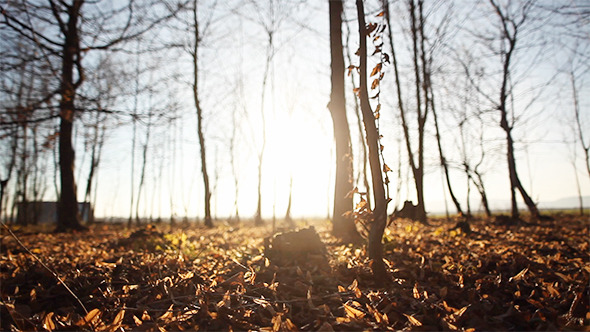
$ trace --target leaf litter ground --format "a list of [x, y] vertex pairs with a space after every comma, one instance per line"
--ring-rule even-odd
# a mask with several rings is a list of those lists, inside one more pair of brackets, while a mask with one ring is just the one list
[[[315, 225], [327, 249], [326, 255], [314, 253], [280, 259], [267, 255], [264, 238], [271, 235], [268, 227], [253, 228], [248, 225], [226, 225], [211, 229], [194, 226], [187, 227], [151, 226], [129, 229], [116, 225], [94, 225], [88, 232], [62, 234], [29, 232], [25, 229], [14, 231], [29, 253], [3, 228], [0, 264], [1, 282], [1, 329], [6, 330], [172, 331], [185, 330], [265, 330], [269, 331], [312, 330], [316, 331], [365, 330], [590, 330], [590, 300], [589, 221], [586, 217], [560, 216], [554, 221], [543, 221], [538, 224], [521, 226], [502, 226], [483, 220], [473, 221], [471, 234], [450, 230], [454, 223], [433, 220], [431, 227], [399, 220], [389, 227], [384, 238], [385, 256], [391, 283], [383, 288], [376, 288], [372, 280], [370, 265], [364, 246], [343, 245], [329, 235], [325, 222]], [[71, 293], [32, 255], [36, 256], [71, 289]]]

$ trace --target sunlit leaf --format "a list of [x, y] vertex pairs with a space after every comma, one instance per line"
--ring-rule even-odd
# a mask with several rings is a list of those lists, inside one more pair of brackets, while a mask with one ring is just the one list
[[455, 319], [457, 319], [461, 317], [467, 310], [470, 306], [471, 305], [468, 305], [458, 310], [454, 313]]
[[366, 208], [367, 203], [364, 199], [360, 199], [362, 200], [356, 205], [356, 210], [360, 210], [364, 208], [365, 206]]
[[279, 331], [281, 330], [282, 314], [276, 314], [272, 319], [273, 329], [271, 330], [275, 331]]
[[43, 320], [43, 328], [49, 331], [52, 331], [56, 329], [56, 325], [54, 321], [53, 320], [54, 312], [48, 312], [50, 313], [46, 314]]
[[80, 321], [75, 325], [81, 326], [85, 326], [89, 324], [92, 326], [97, 326], [100, 321], [101, 311], [97, 308], [95, 308], [88, 312], [86, 316]]
[[381, 72], [382, 68], [382, 63], [377, 63], [375, 67], [373, 69], [370, 76], [371, 77]]
[[379, 79], [374, 79], [371, 85], [371, 89], [374, 89], [378, 87], [379, 85]]
[[549, 283], [547, 285], [546, 283], [546, 288], [549, 293], [552, 297], [556, 297], [559, 296], [560, 293]]
[[297, 331], [299, 330], [295, 324], [288, 318], [286, 318], [283, 324], [284, 329], [287, 331]]
[[528, 270], [528, 267], [522, 270], [517, 274], [509, 279], [509, 281], [517, 280], [521, 280], [525, 277], [524, 276]]
[[365, 314], [365, 313], [358, 309], [354, 308], [354, 307], [347, 304], [344, 304], [344, 308], [346, 313], [348, 317], [355, 319], [360, 319], [364, 318]]
[[423, 325], [419, 320], [412, 316], [408, 315], [404, 313], [403, 315], [407, 318], [410, 323], [415, 326], [421, 326]]
[[168, 322], [172, 320], [174, 316], [173, 309], [174, 304], [171, 304], [167, 311], [159, 317], [158, 316], [158, 320], [165, 322]]
[[369, 35], [374, 31], [375, 31], [375, 29], [379, 26], [375, 23], [369, 23], [366, 27], [366, 34]]
[[420, 293], [417, 287], [419, 285], [416, 283], [413, 288], [413, 297], [416, 299], [420, 299]]
[[133, 319], [136, 326], [139, 326], [143, 324], [143, 323], [137, 316], [133, 315]]
[[115, 317], [113, 321], [110, 325], [109, 330], [114, 331], [118, 329], [121, 325], [123, 321], [125, 315], [125, 311], [124, 309], [120, 311], [119, 312]]
[[559, 272], [554, 272], [554, 274], [561, 278], [564, 282], [569, 283], [573, 282], [572, 281], [572, 279], [570, 277], [563, 274]]
[[383, 164], [383, 172], [385, 173], [390, 172], [392, 171], [388, 165], [387, 164]]
[[351, 319], [350, 317], [336, 317], [335, 319], [337, 323], [341, 324], [350, 323]]

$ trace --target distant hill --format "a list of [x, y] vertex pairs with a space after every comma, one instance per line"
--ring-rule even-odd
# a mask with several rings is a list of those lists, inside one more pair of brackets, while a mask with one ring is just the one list
[[[541, 209], [579, 209], [579, 199], [575, 196], [568, 197], [551, 201], [540, 201], [538, 207]], [[510, 210], [511, 204], [509, 200], [491, 200], [489, 203], [493, 212], [503, 211], [505, 212]], [[445, 203], [442, 201], [429, 201], [427, 205], [428, 214], [440, 214], [445, 213]], [[583, 196], [583, 204], [585, 209], [590, 208], [590, 196]], [[481, 208], [481, 204], [477, 201], [472, 201], [472, 208], [476, 211]], [[446, 202], [451, 213], [454, 213], [455, 209], [452, 202]], [[523, 202], [519, 201], [518, 205], [520, 209], [525, 210], [526, 206]], [[462, 201], [462, 207], [465, 209], [464, 203]]]
[[[568, 197], [557, 200], [545, 202], [539, 202], [539, 208], [546, 209], [566, 209], [579, 208], [580, 203], [578, 197], [572, 196], [573, 197]], [[583, 196], [582, 198], [584, 207], [586, 208], [590, 207], [590, 196]]]

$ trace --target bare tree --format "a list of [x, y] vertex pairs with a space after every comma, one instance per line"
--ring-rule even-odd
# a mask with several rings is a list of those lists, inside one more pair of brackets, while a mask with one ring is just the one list
[[357, 0], [356, 3], [359, 28], [359, 35], [360, 43], [359, 52], [360, 62], [359, 69], [360, 75], [359, 90], [358, 90], [361, 108], [366, 135], [367, 144], [369, 151], [369, 159], [372, 179], [373, 197], [375, 202], [375, 206], [372, 212], [372, 219], [369, 232], [369, 248], [368, 246], [369, 257], [372, 261], [372, 267], [375, 280], [378, 284], [383, 284], [386, 280], [386, 272], [383, 260], [383, 254], [382, 239], [387, 220], [387, 202], [384, 185], [380, 155], [379, 133], [376, 124], [376, 118], [370, 105], [367, 84], [368, 86], [367, 67], [367, 37], [370, 30], [365, 22], [365, 17], [363, 0]]
[[515, 190], [518, 190], [530, 211], [533, 218], [539, 218], [539, 212], [535, 204], [522, 185], [517, 172], [514, 151], [514, 141], [512, 135], [514, 121], [509, 119], [509, 111], [508, 98], [511, 93], [511, 85], [510, 81], [511, 77], [513, 57], [519, 38], [522, 27], [529, 17], [530, 12], [534, 4], [534, 1], [523, 1], [517, 13], [509, 12], [509, 8], [504, 8], [494, 0], [489, 0], [490, 5], [492, 6], [496, 15], [500, 22], [500, 28], [502, 47], [500, 54], [500, 58], [502, 65], [502, 77], [500, 86], [499, 97], [496, 104], [496, 107], [500, 114], [500, 126], [504, 131], [506, 135], [507, 158], [508, 164], [511, 193], [512, 219], [519, 219], [519, 213], [516, 200]]
[[590, 178], [590, 140], [587, 140], [584, 136], [584, 132], [582, 128], [582, 121], [580, 111], [578, 91], [575, 74], [573, 70], [570, 70], [569, 74], [570, 78], [570, 82], [572, 87], [572, 97], [574, 113], [575, 123], [575, 131], [579, 142], [584, 153], [586, 169]]
[[332, 219], [332, 234], [347, 241], [359, 241], [359, 236], [354, 221], [349, 212], [353, 207], [353, 197], [349, 194], [352, 190], [352, 153], [349, 126], [346, 114], [345, 87], [344, 81], [345, 69], [342, 40], [342, 23], [343, 1], [329, 1], [330, 23], [331, 74], [331, 94], [328, 106], [333, 122], [333, 128], [336, 151], [336, 167], [334, 197], [334, 207]]
[[[59, 83], [59, 88], [44, 99], [49, 100], [56, 94], [60, 99], [58, 108], [60, 121], [59, 136], [60, 195], [58, 207], [58, 231], [86, 229], [81, 225], [78, 209], [74, 171], [73, 127], [77, 112], [77, 93], [85, 78], [83, 59], [88, 50], [105, 50], [141, 35], [150, 30], [179, 10], [181, 6], [167, 7], [168, 14], [161, 16], [144, 16], [145, 10], [153, 4], [145, 3], [143, 9], [132, 3], [113, 8], [111, 12], [102, 12], [103, 17], [119, 17], [119, 26], [103, 26], [99, 24], [97, 29], [91, 29], [101, 38], [84, 38], [86, 30], [81, 29], [82, 24], [97, 24], [82, 10], [87, 1], [81, 0], [63, 1], [49, 0], [47, 5], [34, 5], [19, 7], [0, 8], [5, 24], [22, 38], [34, 44], [45, 57], [51, 57], [59, 61], [59, 68], [56, 72], [56, 79]], [[39, 27], [44, 25], [45, 31]], [[87, 5], [96, 5], [94, 2]]]
[[201, 168], [204, 186], [204, 208], [205, 210], [204, 223], [208, 228], [213, 226], [211, 215], [211, 192], [209, 180], [209, 175], [207, 170], [205, 138], [203, 130], [203, 112], [199, 98], [198, 87], [199, 68], [198, 63], [199, 57], [198, 53], [201, 40], [199, 33], [199, 22], [197, 9], [197, 0], [193, 0], [193, 14], [192, 31], [194, 40], [193, 41], [193, 48], [190, 53], [192, 58], [193, 70], [193, 78], [194, 78], [192, 86], [193, 95], [197, 116], [197, 132], [199, 141], [200, 151]]
[[[363, 184], [366, 191], [365, 195], [368, 207], [371, 207], [370, 187], [368, 173], [368, 155], [367, 146], [364, 138], [361, 112], [359, 103], [357, 98], [353, 98], [354, 103], [354, 107], [358, 128], [359, 138], [361, 149], [360, 155], [363, 157], [361, 161], [362, 167], [359, 168], [359, 175], [357, 181], [360, 182], [361, 174], [362, 173]], [[346, 37], [344, 47], [346, 58], [349, 64], [352, 64], [352, 59], [350, 49], [350, 41], [351, 31], [347, 20], [345, 24], [346, 28]], [[349, 70], [348, 75], [354, 92], [358, 87], [355, 81], [355, 76], [351, 74], [351, 70]]]
[[425, 40], [423, 6], [423, 0], [408, 0], [408, 9], [410, 16], [410, 27], [411, 53], [414, 78], [416, 113], [418, 142], [416, 150], [412, 148], [412, 139], [410, 135], [409, 113], [403, 101], [401, 76], [399, 70], [397, 55], [391, 28], [391, 17], [388, 1], [383, 0], [382, 5], [387, 23], [395, 80], [398, 104], [408, 157], [415, 184], [417, 198], [418, 220], [426, 223], [426, 211], [424, 197], [424, 147], [426, 122], [431, 106], [431, 88], [429, 64], [426, 60]]

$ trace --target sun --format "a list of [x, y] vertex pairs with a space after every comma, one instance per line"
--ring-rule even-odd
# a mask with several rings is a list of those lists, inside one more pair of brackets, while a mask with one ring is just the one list
[[[273, 207], [277, 215], [281, 215], [288, 204], [289, 190], [292, 195], [292, 210], [295, 215], [306, 216], [324, 216], [329, 209], [332, 191], [334, 161], [332, 152], [333, 140], [332, 131], [327, 125], [326, 120], [330, 120], [328, 111], [323, 109], [309, 111], [277, 112], [273, 120], [268, 123], [267, 141], [264, 164], [263, 197], [265, 193], [273, 197], [276, 202]], [[326, 112], [318, 117], [319, 112]]]

